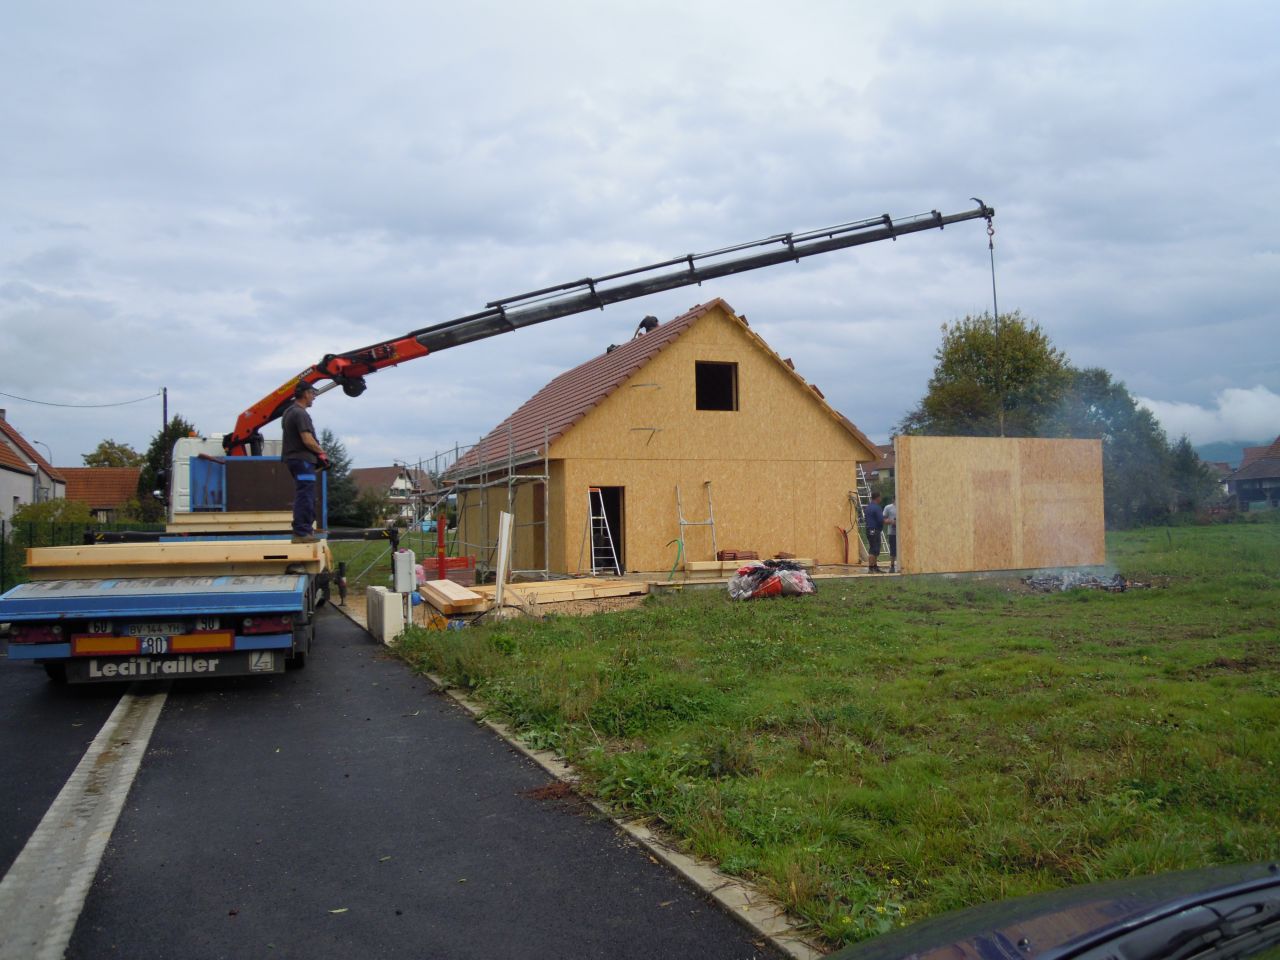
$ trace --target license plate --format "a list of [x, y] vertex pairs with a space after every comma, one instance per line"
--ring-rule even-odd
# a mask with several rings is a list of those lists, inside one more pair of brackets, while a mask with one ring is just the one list
[[153, 622], [149, 623], [137, 623], [126, 625], [125, 635], [137, 637], [150, 637], [179, 635], [187, 632], [186, 625], [180, 622]]

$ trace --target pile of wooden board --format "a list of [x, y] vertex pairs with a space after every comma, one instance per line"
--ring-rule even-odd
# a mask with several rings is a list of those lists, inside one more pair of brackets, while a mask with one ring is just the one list
[[485, 597], [449, 579], [424, 582], [419, 587], [419, 592], [430, 605], [444, 614], [481, 613], [492, 604]]
[[[570, 601], [577, 601], [648, 594], [648, 583], [590, 578], [570, 579], [508, 584], [504, 586], [504, 606], [528, 607]], [[496, 603], [496, 585], [477, 586], [469, 589], [448, 580], [435, 580], [419, 585], [419, 592], [433, 608], [447, 615], [478, 614], [492, 609]]]

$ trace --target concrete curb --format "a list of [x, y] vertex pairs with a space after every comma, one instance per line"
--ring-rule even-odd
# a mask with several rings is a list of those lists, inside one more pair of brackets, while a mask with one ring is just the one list
[[[753, 885], [719, 871], [711, 862], [698, 859], [682, 852], [671, 842], [640, 820], [621, 817], [597, 800], [587, 797], [580, 798], [604, 816], [657, 859], [681, 875], [685, 881], [704, 893], [741, 924], [795, 960], [817, 960], [827, 953], [801, 934], [799, 922], [789, 915], [781, 904]], [[451, 687], [442, 677], [424, 674], [436, 687], [519, 752], [537, 764], [554, 778], [573, 786], [581, 781], [580, 775], [563, 759], [548, 751], [534, 750], [526, 746], [508, 726], [488, 718], [486, 706]], [[367, 627], [345, 608], [334, 606], [339, 611], [367, 631]]]

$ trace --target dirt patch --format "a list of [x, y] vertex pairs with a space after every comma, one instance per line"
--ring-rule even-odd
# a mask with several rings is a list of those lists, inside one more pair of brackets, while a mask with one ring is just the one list
[[520, 795], [535, 801], [548, 804], [572, 815], [594, 819], [600, 816], [599, 812], [593, 807], [568, 783], [561, 781], [556, 781], [546, 785], [522, 791]]

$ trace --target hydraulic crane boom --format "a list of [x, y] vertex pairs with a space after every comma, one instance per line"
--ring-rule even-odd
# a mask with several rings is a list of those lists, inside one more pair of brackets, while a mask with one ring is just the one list
[[340, 385], [348, 396], [356, 397], [365, 391], [365, 376], [378, 370], [452, 347], [631, 299], [802, 258], [976, 219], [992, 220], [995, 210], [976, 198], [977, 208], [947, 216], [935, 211], [894, 221], [889, 215], [798, 233], [786, 233], [701, 254], [688, 255], [596, 278], [573, 281], [489, 302], [484, 310], [410, 332], [404, 336], [340, 354], [329, 354], [239, 415], [234, 432], [224, 437], [223, 446], [231, 455], [260, 454], [262, 445], [261, 428], [281, 416], [300, 380], [315, 384], [328, 380], [319, 393]]

